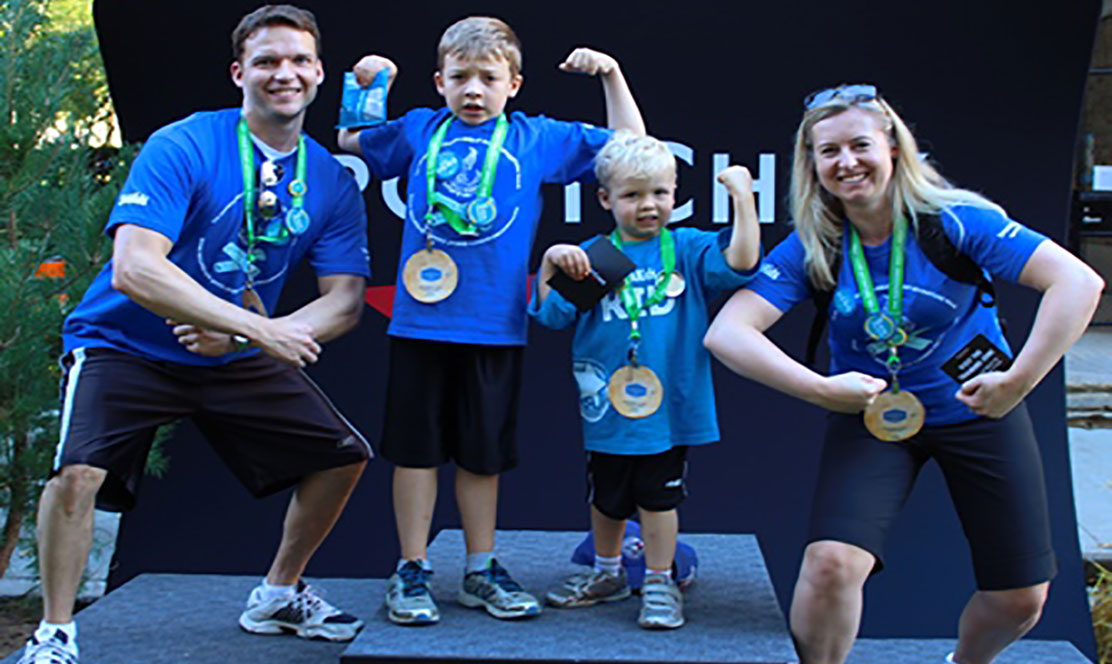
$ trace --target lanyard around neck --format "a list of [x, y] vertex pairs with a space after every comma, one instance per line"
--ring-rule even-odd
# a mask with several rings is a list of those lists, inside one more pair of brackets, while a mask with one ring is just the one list
[[[660, 236], [660, 252], [663, 272], [650, 296], [638, 303], [632, 287], [630, 275], [626, 276], [622, 287], [619, 291], [623, 306], [630, 321], [630, 341], [638, 341], [641, 337], [638, 320], [644, 310], [663, 301], [669, 280], [675, 268], [675, 254], [674, 239], [668, 228], [662, 228]], [[610, 241], [620, 250], [624, 247], [619, 232], [616, 228], [610, 236]]]
[[[241, 117], [237, 124], [238, 149], [243, 177], [243, 191], [245, 223], [248, 241], [248, 260], [252, 262], [256, 259], [253, 250], [257, 242], [281, 242], [288, 238], [289, 230], [285, 224], [279, 224], [279, 233], [275, 236], [257, 235], [255, 225], [255, 213], [257, 201], [257, 195], [254, 151], [246, 118]], [[307, 153], [304, 135], [299, 133], [296, 159], [295, 176], [289, 187], [292, 198], [292, 206], [296, 214], [300, 214], [304, 207], [304, 199], [306, 191], [307, 161]]]
[[866, 330], [872, 337], [888, 346], [889, 352], [886, 362], [893, 384], [893, 390], [898, 391], [897, 373], [901, 367], [897, 349], [908, 339], [903, 325], [902, 302], [905, 269], [907, 220], [901, 216], [894, 219], [889, 261], [889, 271], [887, 315], [880, 313], [879, 303], [864, 254], [859, 234], [850, 223], [850, 255], [853, 272], [866, 314]]
[[[450, 115], [437, 129], [430, 141], [426, 155], [427, 201], [427, 209], [425, 217], [427, 227], [438, 207], [441, 213], [456, 232], [462, 235], [478, 235], [477, 226], [440, 201], [436, 188], [436, 181], [440, 150], [454, 116]], [[480, 183], [475, 199], [490, 198], [492, 191], [501, 151], [508, 129], [508, 121], [503, 113], [498, 118], [488, 146], [480, 178]]]

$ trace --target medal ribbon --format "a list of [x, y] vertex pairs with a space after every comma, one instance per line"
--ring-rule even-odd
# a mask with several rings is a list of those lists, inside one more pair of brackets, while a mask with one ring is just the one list
[[[901, 216], [895, 219], [893, 224], [892, 243], [890, 251], [887, 313], [895, 327], [888, 337], [880, 340], [889, 346], [889, 357], [886, 363], [892, 379], [893, 391], [898, 392], [899, 388], [896, 376], [901, 364], [898, 355], [898, 348], [907, 338], [903, 325], [902, 304], [905, 264], [905, 251], [907, 232], [907, 220]], [[855, 228], [850, 223], [850, 255], [853, 272], [867, 317], [867, 321], [880, 313], [879, 303], [864, 254], [861, 240]]]
[[[675, 252], [674, 239], [668, 228], [662, 228], [660, 236], [660, 251], [663, 268], [663, 276], [659, 279], [651, 295], [645, 299], [639, 304], [633, 292], [630, 275], [626, 276], [622, 287], [619, 291], [623, 306], [630, 321], [630, 340], [634, 347], [641, 338], [638, 320], [644, 310], [659, 303], [664, 300], [667, 286], [671, 276], [675, 269]], [[623, 245], [619, 232], [615, 229], [609, 239], [618, 249], [622, 251]], [[635, 354], [631, 347], [631, 356]]]
[[[245, 224], [248, 238], [247, 258], [250, 263], [255, 261], [254, 249], [257, 242], [282, 242], [289, 236], [289, 230], [285, 224], [280, 225], [280, 233], [276, 236], [257, 235], [254, 220], [257, 197], [254, 152], [246, 119], [241, 117], [237, 125], [238, 147], [243, 177], [243, 189]], [[304, 136], [299, 134], [295, 174], [295, 180], [291, 184], [292, 208], [299, 213], [304, 207], [305, 187], [307, 172], [307, 153]]]
[[[427, 197], [426, 226], [428, 227], [437, 207], [454, 230], [461, 235], [477, 235], [478, 231], [476, 225], [448, 206], [445, 201], [441, 201], [435, 187], [440, 150], [448, 129], [454, 118], [451, 114], [437, 129], [430, 141], [426, 155]], [[489, 143], [480, 177], [480, 183], [475, 199], [489, 198], [492, 192], [501, 151], [508, 129], [508, 121], [503, 113], [498, 118]]]

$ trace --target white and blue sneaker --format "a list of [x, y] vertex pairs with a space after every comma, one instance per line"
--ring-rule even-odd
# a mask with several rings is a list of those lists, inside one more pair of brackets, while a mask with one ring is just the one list
[[492, 616], [503, 619], [511, 619], [535, 616], [540, 614], [541, 608], [535, 597], [524, 590], [495, 559], [491, 559], [486, 568], [466, 574], [458, 598], [459, 603], [468, 608], [483, 608]]
[[239, 624], [245, 631], [262, 635], [293, 634], [302, 638], [335, 641], [350, 641], [365, 624], [356, 617], [346, 613], [328, 603], [310, 586], [299, 580], [294, 595], [265, 600], [261, 587], [256, 587], [249, 596], [246, 609], [239, 618]]
[[26, 646], [22, 655], [17, 664], [78, 664], [78, 650], [76, 642], [63, 630], [58, 629], [47, 638], [39, 638], [43, 636], [38, 632], [32, 635]]
[[438, 623], [440, 617], [438, 608], [431, 594], [431, 578], [433, 571], [424, 567], [419, 561], [408, 560], [388, 579], [385, 600], [388, 618], [393, 622], [402, 625], [426, 625]]

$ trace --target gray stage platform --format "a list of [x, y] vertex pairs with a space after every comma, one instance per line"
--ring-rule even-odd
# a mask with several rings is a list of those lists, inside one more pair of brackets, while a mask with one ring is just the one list
[[[698, 552], [700, 563], [698, 580], [686, 595], [686, 626], [674, 632], [649, 632], [636, 626], [639, 598], [584, 609], [560, 610], [546, 607], [540, 616], [522, 621], [499, 621], [480, 610], [462, 608], [454, 599], [461, 583], [464, 549], [461, 531], [441, 531], [429, 551], [435, 569], [434, 592], [442, 613], [441, 623], [433, 627], [399, 627], [388, 622], [383, 608], [370, 617], [369, 624], [343, 654], [343, 663], [378, 661], [402, 662], [515, 661], [544, 662], [646, 662], [766, 664], [796, 662], [795, 652], [754, 535], [682, 535]], [[499, 558], [525, 588], [539, 596], [578, 569], [568, 558], [584, 533], [531, 531], [501, 531], [498, 535]]]
[[[881, 640], [859, 639], [855, 644], [846, 664], [944, 664], [946, 655], [952, 651], [955, 644], [954, 640], [921, 640], [903, 639]], [[1069, 642], [1024, 640], [1012, 645], [994, 660], [993, 664], [1093, 664]]]

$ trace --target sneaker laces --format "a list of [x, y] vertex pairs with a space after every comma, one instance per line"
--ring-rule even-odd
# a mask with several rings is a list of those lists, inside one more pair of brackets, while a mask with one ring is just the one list
[[425, 568], [419, 564], [410, 564], [406, 563], [398, 572], [399, 577], [402, 581], [402, 595], [406, 597], [412, 597], [427, 594], [429, 594], [428, 582], [434, 571]]
[[26, 647], [27, 653], [18, 661], [30, 664], [78, 664], [77, 654], [71, 651], [62, 641], [53, 637], [40, 643], [33, 635]]
[[299, 585], [297, 594], [293, 598], [294, 605], [303, 609], [306, 615], [310, 616], [319, 612], [327, 614], [339, 613], [339, 611], [323, 599], [324, 592], [301, 581]]
[[508, 571], [492, 559], [490, 563], [489, 571], [489, 575], [493, 583], [500, 587], [503, 590], [510, 593], [521, 592], [525, 590], [510, 576]]

